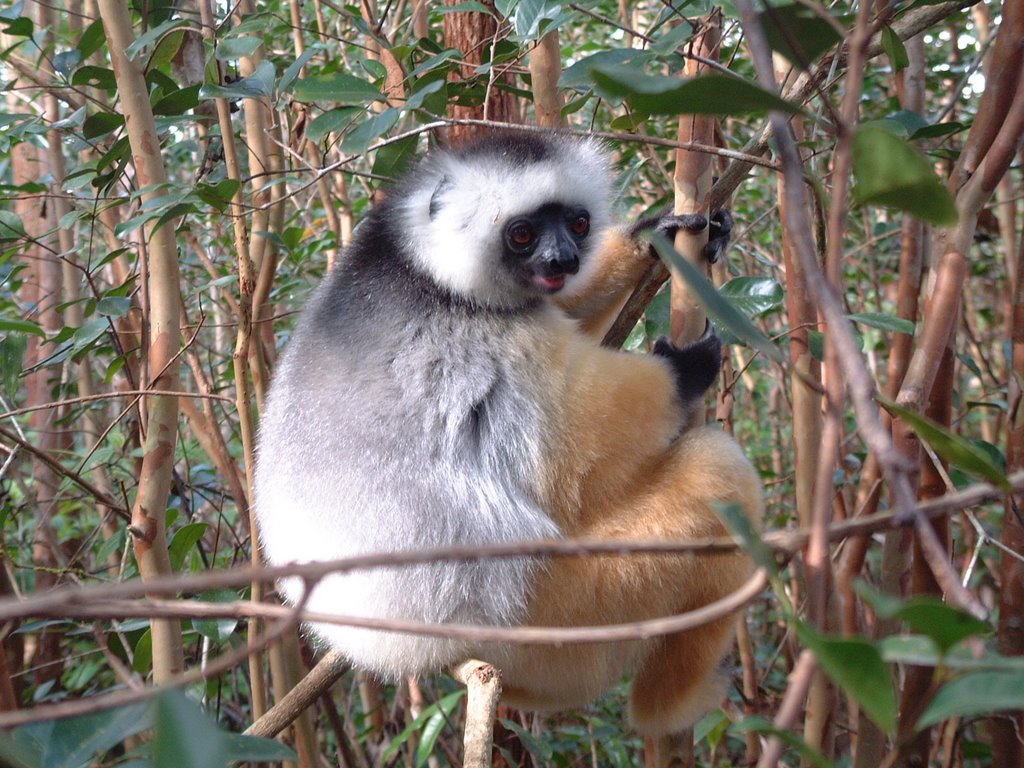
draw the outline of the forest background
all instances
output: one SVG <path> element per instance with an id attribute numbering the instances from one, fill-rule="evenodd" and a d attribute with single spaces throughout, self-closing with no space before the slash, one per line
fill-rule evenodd
<path id="1" fill-rule="evenodd" d="M 222 766 L 238 760 L 304 765 L 460 765 L 465 688 L 446 677 L 383 688 L 334 662 L 320 666 L 292 611 L 274 601 L 272 572 L 261 571 L 250 511 L 253 438 L 267 385 L 295 315 L 385 183 L 432 144 L 458 141 L 490 124 L 525 130 L 557 126 L 602 137 L 614 155 L 624 221 L 667 206 L 686 211 L 729 207 L 737 222 L 730 251 L 705 280 L 682 254 L 664 253 L 676 276 L 653 267 L 606 342 L 642 352 L 663 332 L 685 339 L 709 311 L 729 345 L 717 398 L 707 415 L 734 433 L 765 479 L 765 531 L 733 531 L 760 566 L 739 631 L 728 698 L 694 728 L 690 765 L 1024 765 L 1024 522 L 1019 505 L 1024 434 L 1019 398 L 1024 366 L 1024 242 L 1020 233 L 1024 123 L 1024 2 L 758 2 L 489 2 L 279 0 L 19 1 L 0 4 L 0 195 L 0 542 L 0 763 L 21 766 Z M 510 765 L 636 765 L 645 748 L 624 722 L 621 690 L 584 711 L 543 718 L 502 710 L 496 757 Z"/>

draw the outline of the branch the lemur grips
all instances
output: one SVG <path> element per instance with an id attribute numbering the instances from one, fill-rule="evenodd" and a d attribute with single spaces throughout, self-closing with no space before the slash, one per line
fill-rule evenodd
<path id="1" fill-rule="evenodd" d="M 261 424 L 255 480 L 257 514 L 266 558 L 275 564 L 449 545 L 483 545 L 566 537 L 684 539 L 725 534 L 715 505 L 736 503 L 756 522 L 762 512 L 758 475 L 732 438 L 715 428 L 690 427 L 689 414 L 719 373 L 721 344 L 713 330 L 681 349 L 660 341 L 651 356 L 600 347 L 600 339 L 640 275 L 651 266 L 647 245 L 611 220 L 609 159 L 598 142 L 564 134 L 500 134 L 453 150 L 432 152 L 395 186 L 357 228 L 352 243 L 303 311 L 277 368 Z M 744 553 L 486 559 L 330 574 L 310 589 L 294 578 L 280 583 L 285 598 L 314 612 L 374 618 L 505 626 L 591 626 L 658 618 L 701 607 L 739 588 L 752 570 Z M 311 631 L 358 666 L 388 679 L 440 671 L 473 657 L 501 669 L 506 704 L 548 711 L 582 705 L 632 673 L 631 718 L 636 727 L 652 735 L 688 725 L 714 704 L 721 690 L 718 668 L 732 641 L 733 616 L 664 637 L 602 644 L 520 645 L 422 636 L 319 623 Z"/>

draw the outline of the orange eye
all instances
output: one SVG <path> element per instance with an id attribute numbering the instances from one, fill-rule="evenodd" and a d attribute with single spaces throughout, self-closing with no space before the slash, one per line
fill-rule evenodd
<path id="1" fill-rule="evenodd" d="M 581 214 L 572 220 L 571 225 L 571 229 L 574 234 L 581 237 L 587 234 L 590 228 L 590 222 L 589 217 L 585 214 Z"/>
<path id="2" fill-rule="evenodd" d="M 524 247 L 529 245 L 533 242 L 534 236 L 533 229 L 526 223 L 513 224 L 509 231 L 509 238 L 514 245 Z"/>

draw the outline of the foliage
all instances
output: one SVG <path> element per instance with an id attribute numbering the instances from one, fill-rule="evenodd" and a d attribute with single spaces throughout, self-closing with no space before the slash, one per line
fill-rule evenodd
<path id="1" fill-rule="evenodd" d="M 139 395 L 166 372 L 150 365 L 152 232 L 173 229 L 180 272 L 179 415 L 165 508 L 167 575 L 214 574 L 252 558 L 246 471 L 252 461 L 248 421 L 257 417 L 277 353 L 288 338 L 292 320 L 381 188 L 442 137 L 454 108 L 479 109 L 505 94 L 530 124 L 536 74 L 527 65 L 536 41 L 557 33 L 562 56 L 562 116 L 572 129 L 602 135 L 614 153 L 626 221 L 669 205 L 675 156 L 663 145 L 676 137 L 681 115 L 718 115 L 725 153 L 714 160 L 723 180 L 745 160 L 756 160 L 729 200 L 737 225 L 730 254 L 708 279 L 658 237 L 653 247 L 693 288 L 731 348 L 719 418 L 734 432 L 765 478 L 767 505 L 764 531 L 734 530 L 759 563 L 772 569 L 772 587 L 744 616 L 751 640 L 734 665 L 753 672 L 756 688 L 731 694 L 695 728 L 699 764 L 738 765 L 764 735 L 783 738 L 787 764 L 848 765 L 859 723 L 875 722 L 888 749 L 936 726 L 949 736 L 938 743 L 977 765 L 994 765 L 985 719 L 996 710 L 1024 709 L 1024 666 L 1000 639 L 1001 558 L 1021 558 L 1016 540 L 996 547 L 1009 520 L 993 492 L 976 511 L 978 529 L 951 519 L 949 563 L 987 612 L 980 618 L 925 594 L 895 594 L 922 560 L 894 565 L 877 541 L 864 540 L 856 577 L 833 588 L 828 621 L 806 605 L 815 585 L 798 548 L 784 554 L 769 532 L 808 524 L 798 484 L 830 480 L 835 520 L 881 509 L 869 442 L 848 398 L 826 407 L 843 434 L 834 461 L 825 450 L 802 456 L 794 385 L 806 379 L 822 392 L 818 364 L 831 365 L 836 330 L 793 321 L 800 302 L 818 311 L 783 254 L 778 152 L 763 156 L 758 142 L 773 109 L 802 126 L 803 173 L 813 196 L 805 217 L 832 278 L 882 406 L 949 468 L 935 497 L 984 480 L 1009 493 L 1020 459 L 1012 420 L 1020 379 L 1010 345 L 1020 337 L 1012 290 L 1020 276 L 1020 166 L 1007 173 L 999 201 L 982 213 L 971 249 L 963 315 L 937 386 L 950 392 L 947 419 L 897 404 L 888 364 L 899 337 L 921 332 L 928 315 L 902 303 L 904 224 L 914 219 L 943 231 L 965 226 L 956 164 L 982 109 L 994 32 L 1010 15 L 994 0 L 933 19 L 914 48 L 900 26 L 936 3 L 893 2 L 877 20 L 877 48 L 863 66 L 859 116 L 851 125 L 842 114 L 850 42 L 855 40 L 857 4 L 764 4 L 757 8 L 766 43 L 795 69 L 781 96 L 757 77 L 741 3 L 726 3 L 719 69 L 680 79 L 697 18 L 711 11 L 709 3 L 408 2 L 354 6 L 245 1 L 208 27 L 196 2 L 126 4 L 135 40 L 124 53 L 142 71 L 167 182 L 153 185 L 139 169 L 124 93 L 95 5 L 66 0 L 57 7 L 21 0 L 0 7 L 0 73 L 6 88 L 0 124 L 0 425 L 4 577 L 0 605 L 7 682 L 0 686 L 0 720 L 13 711 L 51 713 L 0 739 L 0 761 L 22 766 L 206 766 L 297 759 L 289 746 L 239 735 L 255 718 L 253 671 L 236 664 L 179 693 L 164 691 L 147 702 L 102 709 L 103 695 L 145 682 L 165 648 L 143 613 L 87 615 L 49 606 L 28 617 L 3 610 L 62 584 L 111 585 L 146 576 L 133 518 L 153 398 Z M 425 702 L 414 707 L 404 687 L 386 690 L 389 722 L 382 723 L 351 672 L 316 708 L 315 748 L 324 754 L 376 755 L 381 764 L 447 765 L 459 751 L 462 694 L 450 680 L 423 681 Z M 541 718 L 519 713 L 505 717 L 499 749 L 511 766 L 526 753 L 544 765 L 636 765 L 641 746 L 624 722 L 624 692 L 617 691 L 581 712 Z M 181 622 L 186 669 L 243 650 L 256 621 L 200 607 L 245 605 L 253 590 L 216 586 L 182 595 L 196 610 Z M 807 648 L 845 697 L 832 702 L 836 733 L 804 734 L 797 723 L 773 723 L 801 648 Z M 501 23 L 473 63 L 442 34 L 446 15 L 479 12 Z M 624 344 L 641 353 L 670 328 L 669 294 L 659 293 Z M 86 700 L 98 702 L 96 712 L 62 720 L 45 707 Z M 839 580 L 857 537 L 833 545 L 830 578 Z M 927 669 L 923 699 L 908 708 L 906 672 Z M 906 106 L 903 75 L 914 67 L 922 84 L 921 107 Z M 851 201 L 833 199 L 843 157 L 850 158 Z M 238 356 L 239 330 L 255 297 L 249 351 Z M 827 228 L 832 206 L 841 206 L 838 245 Z M 799 73 L 823 77 L 804 92 L 791 84 Z M 870 532 L 876 536 L 906 521 L 893 514 Z M 251 260 L 256 278 L 239 271 Z"/>

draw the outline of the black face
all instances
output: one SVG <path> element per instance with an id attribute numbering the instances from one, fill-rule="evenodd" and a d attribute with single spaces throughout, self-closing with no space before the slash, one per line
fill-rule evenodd
<path id="1" fill-rule="evenodd" d="M 504 254 L 506 261 L 521 280 L 543 293 L 555 293 L 563 288 L 567 275 L 575 274 L 580 268 L 580 246 L 590 233 L 590 215 L 586 209 L 558 204 L 549 204 L 528 215 L 514 219 L 507 225 L 504 235 Z"/>

